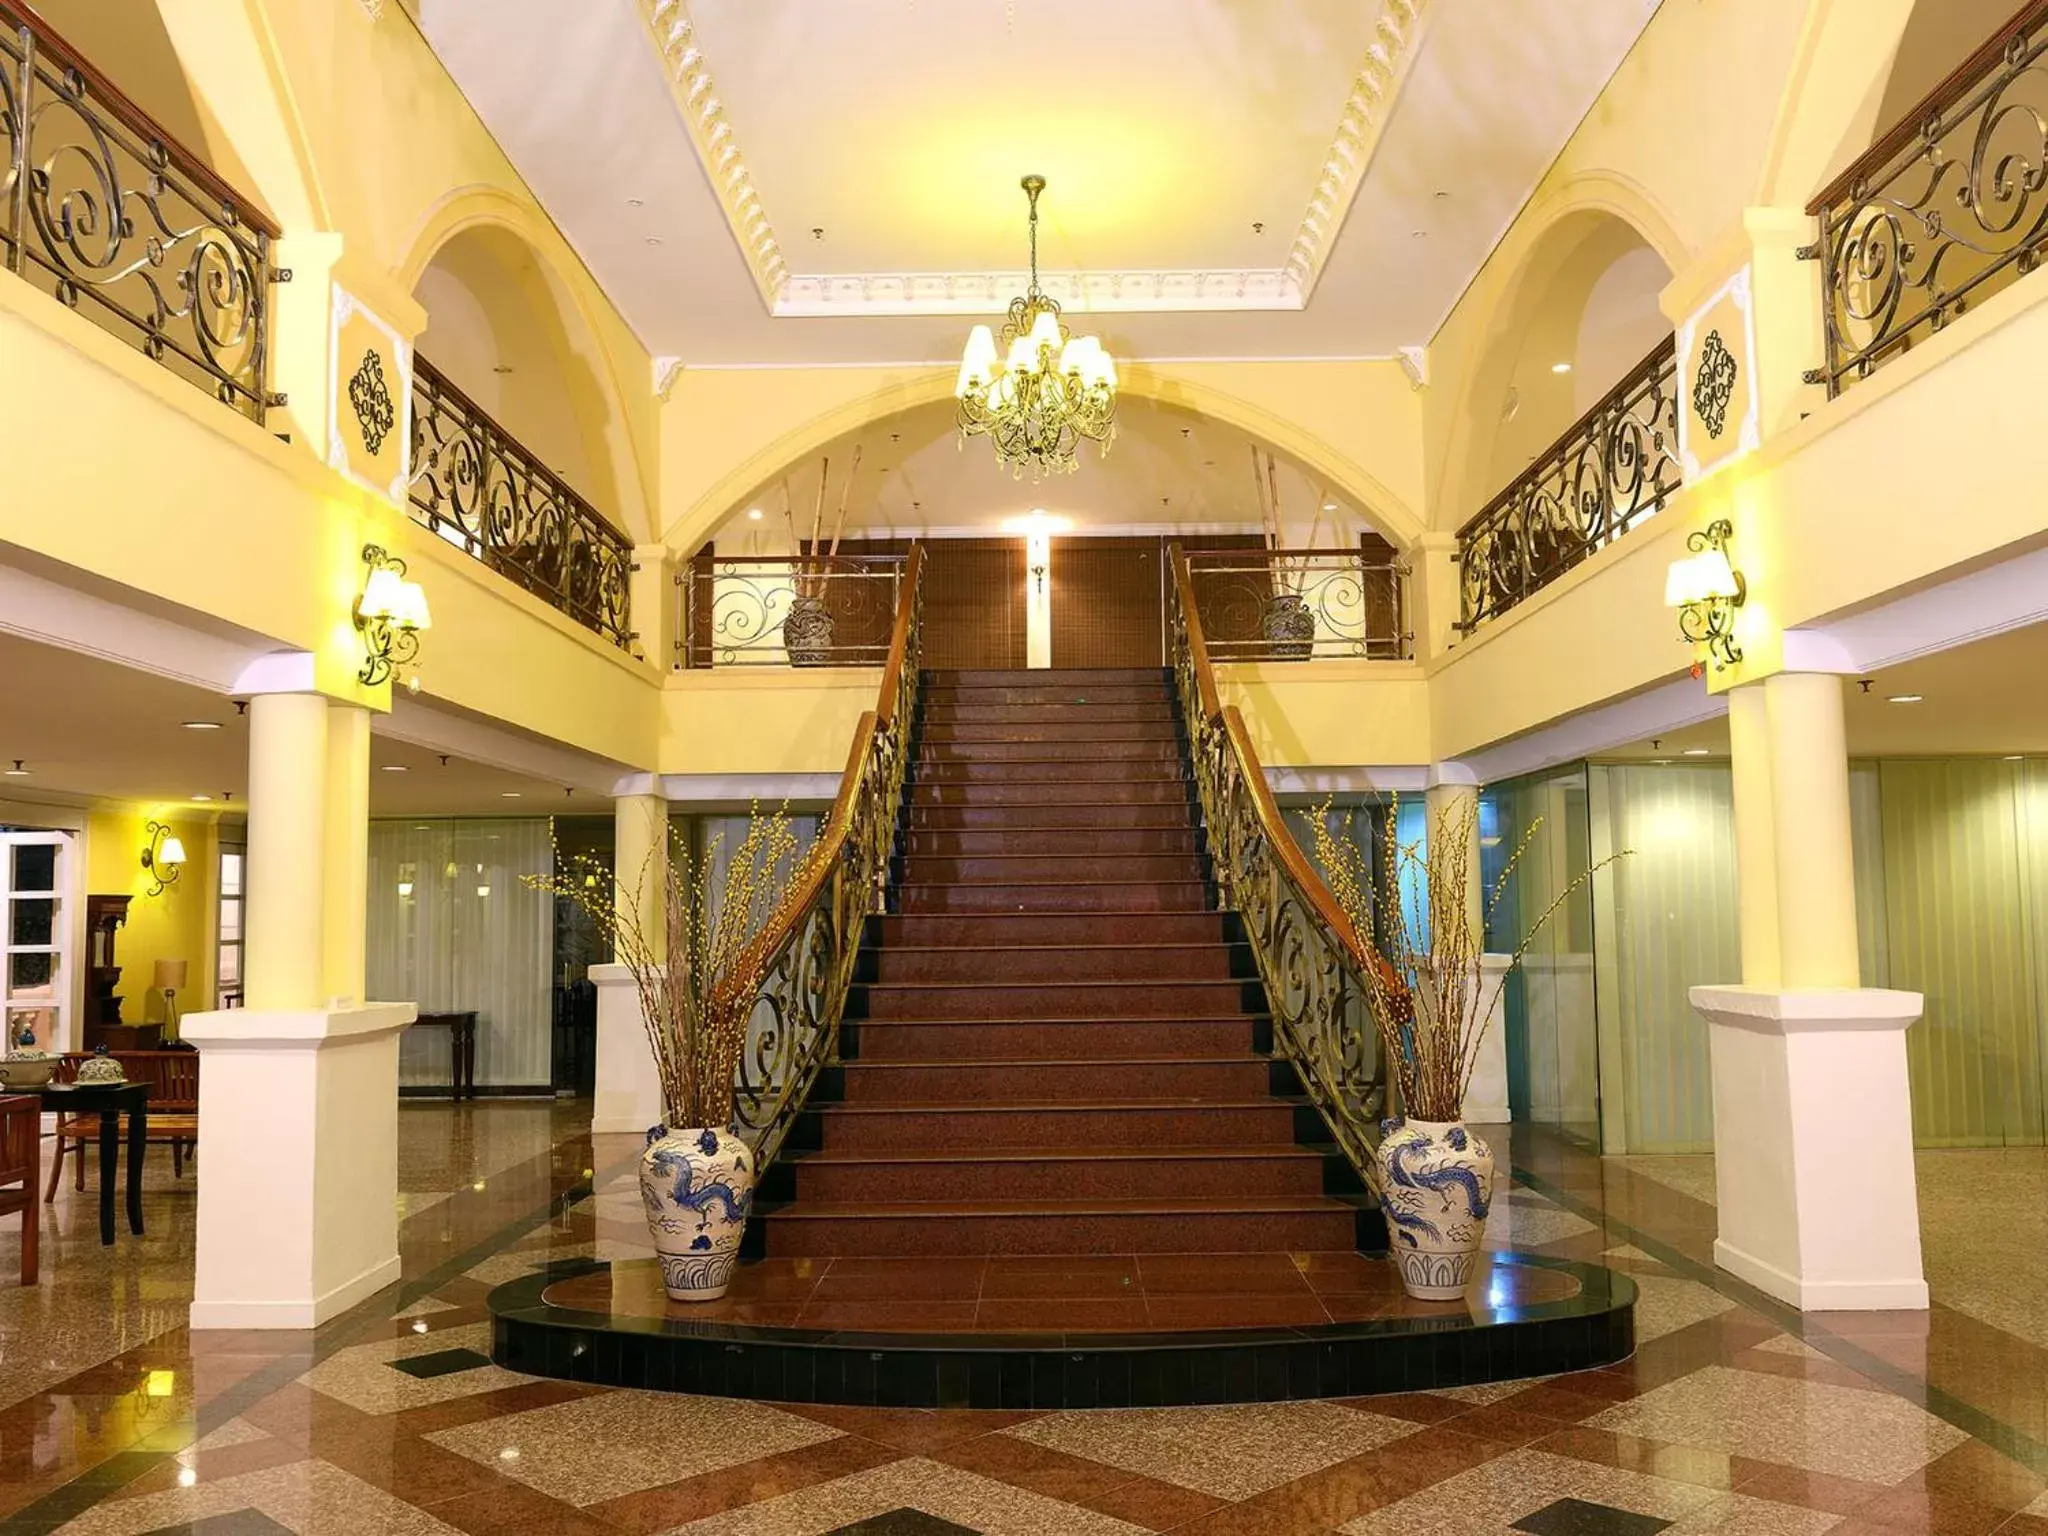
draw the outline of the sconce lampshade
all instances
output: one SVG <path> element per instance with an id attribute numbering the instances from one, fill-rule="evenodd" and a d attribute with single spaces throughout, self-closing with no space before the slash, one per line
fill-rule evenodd
<path id="1" fill-rule="evenodd" d="M 1668 568 L 1665 604 L 1674 608 L 1716 599 L 1732 599 L 1740 593 L 1740 587 L 1726 552 L 1717 548 L 1711 548 L 1692 556 L 1673 561 Z"/>
<path id="2" fill-rule="evenodd" d="M 159 959 L 154 962 L 153 985 L 156 989 L 170 991 L 183 989 L 187 986 L 188 962 L 182 959 Z"/>
<path id="3" fill-rule="evenodd" d="M 158 863 L 168 865 L 182 865 L 186 860 L 186 855 L 179 838 L 174 835 L 165 837 L 156 858 Z"/>
<path id="4" fill-rule="evenodd" d="M 367 619 L 391 619 L 400 616 L 406 603 L 404 579 L 395 571 L 387 567 L 381 567 L 371 572 L 368 578 L 360 602 L 360 612 Z"/>

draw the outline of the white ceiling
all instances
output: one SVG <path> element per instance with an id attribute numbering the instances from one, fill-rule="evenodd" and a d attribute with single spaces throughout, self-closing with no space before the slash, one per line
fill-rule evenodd
<path id="1" fill-rule="evenodd" d="M 2048 754 L 2048 707 L 2039 690 L 2019 683 L 2048 673 L 2048 624 L 2037 624 L 1884 668 L 1870 675 L 1868 691 L 1855 679 L 1846 683 L 1846 740 L 1852 757 Z M 1730 749 L 1725 716 L 1600 755 L 1603 759 L 1685 761 L 1688 749 L 1724 762 Z M 1920 694 L 1918 703 L 1891 703 L 1892 697 Z"/>
<path id="2" fill-rule="evenodd" d="M 1379 356 L 1428 341 L 1654 11 L 1657 0 L 1432 0 L 1390 40 L 1378 23 L 1413 8 L 1393 0 L 865 0 L 583 0 L 567 25 L 558 0 L 416 0 L 420 25 L 465 93 L 651 351 L 698 365 L 942 361 L 959 353 L 962 313 L 999 311 L 1025 254 L 1021 173 L 1047 175 L 1041 262 L 1073 310 L 1120 311 L 1091 327 L 1122 357 Z M 684 121 L 710 104 L 758 199 L 733 216 L 760 216 L 788 273 L 766 297 Z M 1312 291 L 1274 289 L 1305 233 L 1316 247 Z M 1333 195 L 1324 175 L 1341 143 L 1362 163 L 1319 222 Z"/>
<path id="3" fill-rule="evenodd" d="M 1007 521 L 1037 509 L 1071 520 L 1082 534 L 1257 531 L 1260 525 L 1248 435 L 1222 423 L 1149 400 L 1129 398 L 1120 403 L 1118 436 L 1106 455 L 1088 446 L 1079 473 L 1037 481 L 1004 472 L 985 442 L 960 444 L 950 400 L 871 423 L 793 468 L 788 480 L 801 537 L 808 538 L 822 461 L 831 463 L 824 519 L 828 538 L 842 492 L 847 494 L 847 536 L 996 535 Z M 1277 464 L 1281 509 L 1291 543 L 1348 547 L 1373 524 L 1288 461 Z M 785 553 L 789 545 L 780 482 L 757 488 L 713 536 L 722 554 Z M 856 444 L 862 455 L 850 492 L 845 484 Z M 758 506 L 765 518 L 749 522 L 746 512 Z"/>
<path id="4" fill-rule="evenodd" d="M 0 776 L 0 800 L 73 806 L 105 801 L 205 804 L 230 816 L 242 811 L 247 785 L 248 724 L 231 699 L 217 692 L 72 651 L 0 634 L 0 770 L 24 760 L 27 776 Z M 390 716 L 373 720 L 371 806 L 372 815 L 540 815 L 609 809 L 607 798 L 581 790 L 569 797 L 560 784 L 449 756 L 386 735 Z M 219 730 L 187 730 L 187 721 L 215 722 Z"/>

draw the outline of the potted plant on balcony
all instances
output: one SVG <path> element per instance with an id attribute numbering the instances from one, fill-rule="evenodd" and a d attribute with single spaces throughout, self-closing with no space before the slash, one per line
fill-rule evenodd
<path id="1" fill-rule="evenodd" d="M 784 485 L 784 507 L 795 551 L 795 596 L 783 626 L 783 644 L 793 666 L 816 666 L 830 663 L 837 623 L 826 602 L 832 561 L 836 558 L 844 526 L 851 487 L 860 462 L 861 446 L 856 445 L 838 504 L 829 546 L 821 546 L 822 513 L 826 498 L 830 465 L 829 456 L 823 457 L 808 544 L 798 540 L 786 479 Z"/>
<path id="2" fill-rule="evenodd" d="M 1471 864 L 1477 841 L 1477 801 L 1471 796 L 1433 816 L 1422 841 L 1401 843 L 1396 804 L 1386 814 L 1377 879 L 1363 848 L 1331 831 L 1328 801 L 1315 813 L 1314 851 L 1329 890 L 1350 922 L 1347 941 L 1361 977 L 1393 1096 L 1376 1151 L 1378 1190 L 1396 1265 L 1409 1295 L 1426 1300 L 1457 1300 L 1471 1278 L 1492 1201 L 1494 1161 L 1490 1147 L 1464 1124 L 1464 1103 L 1486 1032 L 1492 1025 L 1507 978 L 1563 902 L 1620 852 L 1589 867 L 1564 887 L 1520 937 L 1503 968 L 1482 973 L 1483 934 L 1542 820 L 1531 822 L 1484 899 L 1484 923 L 1472 922 L 1467 893 L 1480 876 Z"/>
<path id="3" fill-rule="evenodd" d="M 1274 660 L 1306 660 L 1314 653 L 1316 619 L 1305 598 L 1306 569 L 1280 553 L 1284 546 L 1284 531 L 1276 464 L 1270 452 L 1262 457 L 1256 444 L 1251 450 L 1265 548 L 1268 552 L 1272 592 L 1266 600 L 1262 616 L 1262 632 Z M 1309 540 L 1311 547 L 1320 524 L 1320 500 Z"/>
<path id="4" fill-rule="evenodd" d="M 710 1301 L 724 1295 L 738 1254 L 758 1172 L 752 1148 L 737 1133 L 734 1114 L 736 1077 L 769 956 L 759 939 L 807 867 L 788 817 L 782 810 L 765 816 L 756 811 L 730 857 L 723 857 L 723 838 L 714 837 L 700 856 L 674 834 L 654 911 L 647 920 L 614 899 L 612 875 L 603 863 L 585 856 L 557 853 L 553 874 L 524 877 L 527 884 L 579 906 L 610 940 L 614 956 L 632 975 L 662 1095 L 664 1120 L 647 1131 L 639 1173 L 644 1206 L 668 1296 L 679 1301 Z"/>

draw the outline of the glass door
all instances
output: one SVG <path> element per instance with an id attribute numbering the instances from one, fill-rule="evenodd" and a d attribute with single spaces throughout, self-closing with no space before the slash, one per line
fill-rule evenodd
<path id="1" fill-rule="evenodd" d="M 71 926 L 69 891 L 71 842 L 68 833 L 56 831 L 0 830 L 0 962 L 0 1011 L 9 1048 L 29 1044 L 52 1052 L 64 1049 L 70 1040 Z"/>

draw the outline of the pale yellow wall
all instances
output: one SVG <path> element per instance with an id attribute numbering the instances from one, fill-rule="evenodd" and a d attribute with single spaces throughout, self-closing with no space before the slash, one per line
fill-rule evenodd
<path id="1" fill-rule="evenodd" d="M 1428 685 L 1421 664 L 1326 660 L 1301 663 L 1237 663 L 1217 666 L 1220 702 L 1240 708 L 1262 764 L 1270 769 L 1295 768 L 1419 765 L 1429 762 Z"/>
<path id="2" fill-rule="evenodd" d="M 665 540 L 678 553 L 693 553 L 733 511 L 791 466 L 861 425 L 952 396 L 954 370 L 882 368 L 684 369 L 675 377 L 662 412 L 662 494 Z M 1123 392 L 1196 411 L 1241 428 L 1301 462 L 1353 505 L 1369 510 L 1398 544 L 1411 543 L 1422 528 L 1421 401 L 1392 360 L 1129 363 L 1121 368 Z"/>
<path id="3" fill-rule="evenodd" d="M 115 957 L 123 972 L 115 994 L 123 999 L 122 1018 L 127 1024 L 162 1020 L 163 999 L 151 989 L 155 961 L 184 959 L 188 966 L 186 989 L 179 993 L 180 1013 L 212 1007 L 218 879 L 218 848 L 214 816 L 177 805 L 116 805 L 90 811 L 84 832 L 87 894 L 130 896 L 126 924 L 116 936 Z M 149 840 L 145 825 L 152 820 L 166 823 L 182 844 L 188 859 L 177 880 L 157 895 L 148 895 L 153 880 L 140 864 L 140 853 Z M 90 966 L 89 954 L 77 958 L 82 973 Z"/>
<path id="4" fill-rule="evenodd" d="M 741 773 L 839 773 L 844 770 L 860 716 L 875 706 L 882 676 L 881 667 L 787 670 L 770 667 L 736 667 L 673 673 L 662 697 L 659 772 L 670 774 Z"/>

